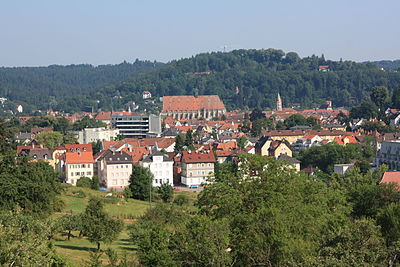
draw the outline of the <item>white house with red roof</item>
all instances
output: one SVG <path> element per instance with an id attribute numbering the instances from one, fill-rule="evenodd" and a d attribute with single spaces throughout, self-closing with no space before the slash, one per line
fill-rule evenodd
<path id="1" fill-rule="evenodd" d="M 216 160 L 213 153 L 209 151 L 200 152 L 188 151 L 183 151 L 181 158 L 181 164 L 182 168 L 181 173 L 181 183 L 189 187 L 194 185 L 196 186 L 208 183 L 207 179 L 214 173 L 214 165 Z"/>
<path id="2" fill-rule="evenodd" d="M 81 177 L 85 177 L 92 178 L 94 174 L 94 165 L 93 152 L 91 144 L 69 144 L 64 147 L 66 152 L 63 154 L 61 159 L 58 164 L 59 170 L 64 173 L 64 182 L 72 185 L 76 185 L 76 183 Z"/>
<path id="3" fill-rule="evenodd" d="M 149 91 L 143 91 L 142 96 L 143 99 L 148 99 L 152 97 L 151 92 Z"/>

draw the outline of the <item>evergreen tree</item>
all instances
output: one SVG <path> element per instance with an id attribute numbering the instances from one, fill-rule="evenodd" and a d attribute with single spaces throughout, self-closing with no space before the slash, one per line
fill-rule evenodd
<path id="1" fill-rule="evenodd" d="M 135 166 L 129 180 L 129 187 L 132 193 L 132 198 L 142 200 L 149 200 L 153 191 L 153 187 L 152 183 L 154 178 L 152 172 L 151 174 L 150 169 L 142 167 L 143 166 Z"/>

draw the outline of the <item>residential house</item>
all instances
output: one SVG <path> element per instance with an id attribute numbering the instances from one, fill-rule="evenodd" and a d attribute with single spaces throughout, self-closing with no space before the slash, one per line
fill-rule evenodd
<path id="1" fill-rule="evenodd" d="M 380 183 L 389 184 L 394 184 L 399 190 L 400 188 L 400 171 L 386 171 L 383 175 L 381 180 Z"/>
<path id="2" fill-rule="evenodd" d="M 258 141 L 255 146 L 255 153 L 262 156 L 271 156 L 277 158 L 282 154 L 292 157 L 292 152 L 291 148 L 287 145 L 285 141 L 277 140 L 273 140 L 269 137 L 261 137 Z"/>
<path id="3" fill-rule="evenodd" d="M 64 182 L 69 184 L 76 185 L 77 180 L 78 180 L 82 177 L 87 177 L 92 178 L 94 174 L 94 163 L 92 146 L 89 144 L 69 144 L 62 147 L 56 149 L 58 152 L 60 159 L 57 165 L 58 170 L 62 172 L 64 176 Z"/>
<path id="4" fill-rule="evenodd" d="M 354 163 L 350 163 L 352 164 L 334 164 L 334 171 L 335 173 L 339 173 L 340 175 L 344 176 L 347 171 L 353 169 L 354 167 Z"/>
<path id="5" fill-rule="evenodd" d="M 277 159 L 277 160 L 285 162 L 290 164 L 289 165 L 293 167 L 296 171 L 300 171 L 300 161 L 295 158 L 289 156 L 285 154 L 280 154 Z"/>
<path id="6" fill-rule="evenodd" d="M 173 185 L 173 168 L 174 162 L 167 154 L 163 154 L 162 152 L 157 151 L 147 156 L 138 163 L 145 168 L 149 168 L 154 177 L 153 186 L 157 187 L 162 184 L 166 184 Z"/>
<path id="7" fill-rule="evenodd" d="M 181 158 L 182 167 L 181 176 L 181 183 L 187 186 L 200 185 L 207 183 L 207 179 L 214 173 L 214 165 L 216 160 L 212 152 L 201 152 L 183 151 Z"/>
<path id="8" fill-rule="evenodd" d="M 100 182 L 107 188 L 120 190 L 124 188 L 129 185 L 129 180 L 132 173 L 133 167 L 132 158 L 127 152 L 121 151 L 117 152 L 113 150 L 106 150 L 100 153 L 96 158 L 97 168 L 97 172 Z"/>
<path id="9" fill-rule="evenodd" d="M 143 99 L 148 99 L 152 97 L 151 92 L 149 91 L 143 91 L 142 96 Z"/>

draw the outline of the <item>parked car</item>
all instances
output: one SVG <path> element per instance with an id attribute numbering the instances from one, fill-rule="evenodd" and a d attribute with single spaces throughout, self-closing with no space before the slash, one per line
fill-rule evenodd
<path id="1" fill-rule="evenodd" d="M 199 185 L 192 185 L 190 186 L 189 187 L 189 188 L 194 189 L 200 188 L 197 186 Z"/>

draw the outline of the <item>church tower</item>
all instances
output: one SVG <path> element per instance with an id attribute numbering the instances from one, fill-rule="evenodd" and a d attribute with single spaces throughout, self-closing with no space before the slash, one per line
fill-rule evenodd
<path id="1" fill-rule="evenodd" d="M 276 111 L 282 111 L 282 100 L 279 93 L 278 93 L 276 105 Z"/>

